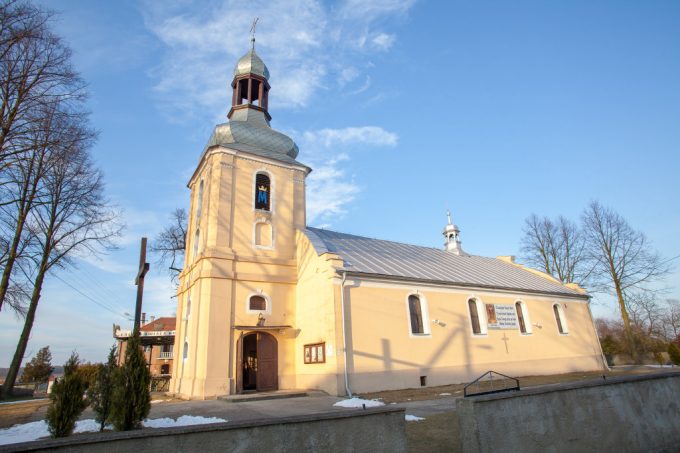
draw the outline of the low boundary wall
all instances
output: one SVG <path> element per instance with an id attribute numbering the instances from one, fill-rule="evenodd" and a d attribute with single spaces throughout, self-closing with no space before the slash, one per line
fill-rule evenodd
<path id="1" fill-rule="evenodd" d="M 680 371 L 650 375 L 615 377 L 600 380 L 523 390 L 515 392 L 466 398 L 457 403 L 459 419 L 462 451 L 467 453 L 511 451 L 532 452 L 671 452 L 680 451 Z"/>
<path id="2" fill-rule="evenodd" d="M 196 452 L 204 453 L 221 452 L 325 452 L 342 451 L 365 452 L 406 452 L 406 444 L 404 410 L 392 408 L 375 408 L 370 409 L 278 418 L 181 427 L 138 430 L 134 431 L 76 435 L 68 438 L 30 442 L 0 446 L 0 452 L 14 452 L 18 451 L 78 453 L 82 452 L 141 453 Z"/>

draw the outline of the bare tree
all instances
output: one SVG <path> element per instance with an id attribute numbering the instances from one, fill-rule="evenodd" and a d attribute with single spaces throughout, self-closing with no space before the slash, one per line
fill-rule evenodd
<path id="1" fill-rule="evenodd" d="M 666 299 L 666 309 L 662 320 L 664 325 L 665 337 L 667 341 L 677 341 L 680 337 L 680 300 L 676 299 Z"/>
<path id="2" fill-rule="evenodd" d="M 150 248 L 151 252 L 157 255 L 157 261 L 160 267 L 168 266 L 172 280 L 175 282 L 183 266 L 186 243 L 187 219 L 187 212 L 182 208 L 174 210 L 170 217 L 171 221 L 154 239 Z"/>
<path id="3" fill-rule="evenodd" d="M 10 278 L 31 240 L 25 232 L 27 216 L 38 201 L 40 182 L 46 171 L 47 154 L 52 147 L 52 140 L 61 140 L 60 136 L 52 133 L 56 110 L 61 115 L 81 115 L 81 105 L 85 98 L 84 84 L 70 63 L 71 50 L 49 30 L 50 13 L 23 1 L 7 1 L 0 4 L 0 189 L 0 205 L 2 212 L 4 228 L 0 229 L 0 261 L 3 271 L 0 280 L 0 310 L 6 301 L 14 308 L 21 310 L 21 284 Z"/>
<path id="4" fill-rule="evenodd" d="M 636 290 L 644 290 L 646 285 L 656 281 L 669 273 L 670 267 L 669 261 L 664 259 L 652 248 L 644 234 L 633 229 L 622 216 L 594 201 L 585 210 L 583 216 L 583 226 L 586 237 L 586 254 L 593 264 L 592 278 L 596 289 L 608 292 L 617 298 L 618 303 L 627 338 L 633 355 L 633 359 L 637 360 L 635 342 L 626 303 L 627 295 Z"/>
<path id="5" fill-rule="evenodd" d="M 26 150 L 25 136 L 32 133 L 36 122 L 41 122 L 39 113 L 40 107 L 57 101 L 68 102 L 73 101 L 78 102 L 85 95 L 83 82 L 72 68 L 70 49 L 56 36 L 49 30 L 50 13 L 24 1 L 6 1 L 0 5 L 0 170 L 16 162 Z"/>
<path id="6" fill-rule="evenodd" d="M 73 257 L 80 253 L 97 253 L 100 249 L 111 245 L 111 239 L 119 234 L 121 228 L 116 222 L 118 215 L 103 196 L 103 185 L 101 172 L 92 165 L 88 150 L 94 138 L 93 132 L 68 115 L 62 119 L 59 129 L 63 131 L 63 141 L 50 155 L 49 171 L 42 181 L 47 198 L 32 210 L 28 227 L 35 238 L 36 250 L 32 290 L 23 328 L 3 388 L 3 395 L 10 395 L 28 343 L 45 278 L 49 271 L 72 264 Z"/>
<path id="7" fill-rule="evenodd" d="M 580 285 L 585 285 L 590 274 L 590 269 L 584 252 L 585 248 L 584 236 L 575 223 L 561 216 L 554 221 L 546 217 L 539 217 L 533 214 L 525 220 L 524 235 L 521 241 L 521 250 L 523 259 L 530 265 L 551 275 L 563 283 L 576 283 Z"/>
<path id="8" fill-rule="evenodd" d="M 5 301 L 11 285 L 17 281 L 16 274 L 13 282 L 9 281 L 15 270 L 15 264 L 21 264 L 21 260 L 25 259 L 25 252 L 30 249 L 32 237 L 25 228 L 29 214 L 34 207 L 41 202 L 42 181 L 48 170 L 53 143 L 57 136 L 61 136 L 64 132 L 53 127 L 57 114 L 58 104 L 53 104 L 49 106 L 50 111 L 43 116 L 44 124 L 36 124 L 34 129 L 26 135 L 25 144 L 30 141 L 30 145 L 22 155 L 22 159 L 16 161 L 13 165 L 5 167 L 2 176 L 3 183 L 0 187 L 0 195 L 4 201 L 0 206 L 0 229 L 6 248 L 3 252 L 3 268 L 0 280 L 0 311 Z M 10 304 L 16 310 L 22 309 L 14 304 Z"/>

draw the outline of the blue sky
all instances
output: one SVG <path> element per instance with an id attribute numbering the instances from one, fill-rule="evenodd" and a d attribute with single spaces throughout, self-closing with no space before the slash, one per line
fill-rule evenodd
<path id="1" fill-rule="evenodd" d="M 65 271 L 49 280 L 43 294 L 26 357 L 49 343 L 56 363 L 62 363 L 75 348 L 85 360 L 104 361 L 114 323 L 130 324 L 121 313 L 133 311 L 135 288 L 133 284 L 140 236 L 154 237 L 174 208 L 188 206 L 186 183 L 215 124 L 225 121 L 231 97 L 228 87 L 236 60 L 248 50 L 250 21 L 258 15 L 257 50 L 270 69 L 272 126 L 294 137 L 300 148 L 299 160 L 315 169 L 308 179 L 308 221 L 312 225 L 379 238 L 440 247 L 447 207 L 461 229 L 464 250 L 486 256 L 517 254 L 524 219 L 531 214 L 576 218 L 592 198 L 619 211 L 667 257 L 679 256 L 680 192 L 680 3 L 669 1 L 470 2 L 400 1 L 225 1 L 103 2 L 55 0 L 43 3 L 59 12 L 53 27 L 73 48 L 76 67 L 90 86 L 92 119 L 101 136 L 92 152 L 105 173 L 109 197 L 125 211 L 126 230 L 119 249 L 100 258 L 83 257 L 77 269 Z M 175 313 L 174 291 L 164 270 L 155 269 L 147 276 L 144 312 L 158 316 Z M 22 324 L 6 310 L 0 313 L 0 366 L 8 365 Z M 595 315 L 618 315 L 607 297 L 595 297 Z M 668 297 L 680 297 L 680 271 L 667 278 Z"/>

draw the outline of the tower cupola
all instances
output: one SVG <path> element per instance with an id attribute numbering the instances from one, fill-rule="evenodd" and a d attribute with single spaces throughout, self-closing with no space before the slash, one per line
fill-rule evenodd
<path id="1" fill-rule="evenodd" d="M 443 231 L 443 233 L 445 240 L 444 244 L 446 251 L 462 256 L 468 256 L 468 254 L 463 251 L 461 246 L 460 235 L 460 231 L 457 225 L 453 224 L 451 219 L 451 215 L 449 211 L 447 211 L 447 218 L 448 222 Z"/>
<path id="2" fill-rule="evenodd" d="M 227 118 L 231 119 L 235 112 L 244 109 L 252 109 L 263 112 L 268 122 L 271 118 L 268 112 L 268 95 L 270 88 L 268 81 L 269 75 L 269 71 L 263 61 L 257 54 L 255 50 L 255 39 L 253 35 L 251 39 L 252 45 L 251 49 L 242 57 L 238 61 L 234 70 L 234 76 L 231 86 L 233 90 L 232 106 Z"/>

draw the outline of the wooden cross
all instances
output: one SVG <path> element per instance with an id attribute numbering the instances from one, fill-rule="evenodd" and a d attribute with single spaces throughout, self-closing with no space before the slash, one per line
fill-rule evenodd
<path id="1" fill-rule="evenodd" d="M 509 339 L 504 332 L 503 335 L 502 341 L 506 342 L 505 343 L 505 345 L 506 353 L 509 353 L 508 344 Z"/>
<path id="2" fill-rule="evenodd" d="M 145 276 L 150 267 L 149 263 L 145 262 L 146 258 L 147 237 L 143 237 L 141 240 L 141 245 L 139 266 L 138 273 L 135 280 L 135 284 L 137 285 L 137 291 L 134 326 L 134 332 L 138 334 L 140 327 L 140 319 L 141 315 L 144 281 Z"/>

